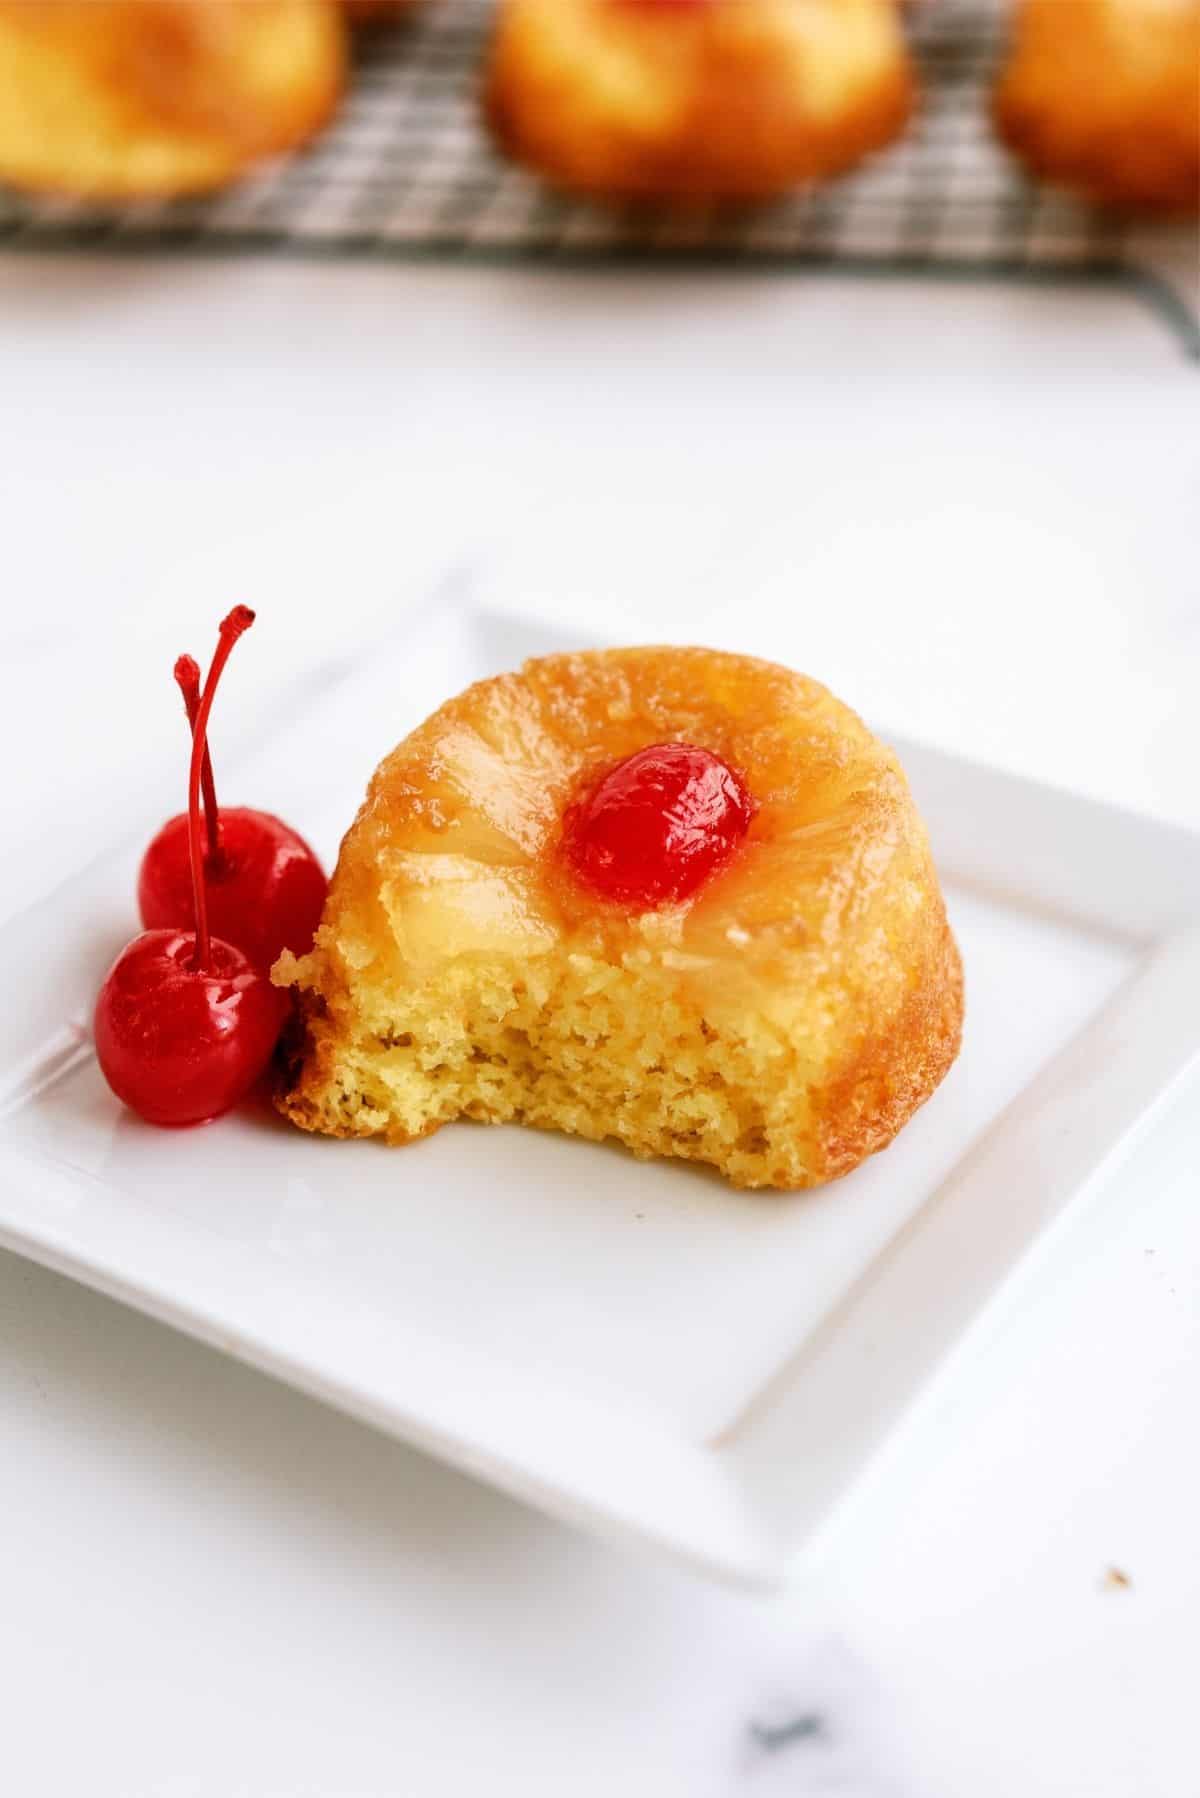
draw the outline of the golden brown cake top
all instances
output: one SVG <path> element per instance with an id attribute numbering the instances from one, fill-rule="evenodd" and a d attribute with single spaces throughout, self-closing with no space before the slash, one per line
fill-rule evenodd
<path id="1" fill-rule="evenodd" d="M 636 947 L 728 954 L 731 944 L 760 965 L 777 957 L 845 952 L 900 862 L 928 855 L 925 836 L 897 761 L 852 712 L 816 681 L 763 660 L 698 648 L 652 647 L 551 656 L 477 685 L 447 703 L 382 761 L 343 849 L 334 883 L 331 916 L 369 914 L 372 892 L 403 889 L 410 902 L 404 916 L 405 953 L 419 957 L 421 938 L 411 900 L 435 878 L 442 898 L 449 858 L 461 859 L 476 915 L 485 911 L 488 931 L 503 925 L 512 944 L 536 953 L 539 938 L 566 932 L 617 957 Z M 757 811 L 734 859 L 689 901 L 642 913 L 599 897 L 572 877 L 559 852 L 565 812 L 589 779 L 634 751 L 665 741 L 689 743 L 717 754 L 744 778 Z M 458 918 L 461 944 L 471 941 L 470 920 Z M 379 930 L 390 939 L 391 918 L 376 910 Z"/>

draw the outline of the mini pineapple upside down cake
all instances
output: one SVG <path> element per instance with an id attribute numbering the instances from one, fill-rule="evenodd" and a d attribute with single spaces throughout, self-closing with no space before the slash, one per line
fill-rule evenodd
<path id="1" fill-rule="evenodd" d="M 852 712 L 815 681 L 761 660 L 699 649 L 645 648 L 551 656 L 475 686 L 446 704 L 385 759 L 346 838 L 311 954 L 281 956 L 272 978 L 299 991 L 299 1016 L 278 1105 L 305 1130 L 407 1143 L 457 1118 L 522 1123 L 623 1143 L 638 1156 L 675 1156 L 713 1165 L 741 1187 L 802 1188 L 834 1179 L 887 1145 L 943 1078 L 961 1044 L 962 973 L 924 829 L 898 762 Z"/>

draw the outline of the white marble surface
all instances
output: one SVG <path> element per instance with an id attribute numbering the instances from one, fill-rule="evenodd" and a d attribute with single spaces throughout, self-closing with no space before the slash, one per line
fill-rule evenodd
<path id="1" fill-rule="evenodd" d="M 1154 320 L 1120 295 L 740 280 L 627 279 L 0 258 L 0 489 L 4 508 L 4 913 L 35 899 L 121 826 L 172 800 L 178 721 L 161 673 L 237 597 L 263 609 L 253 648 L 294 698 L 308 670 L 452 580 L 609 634 L 693 636 L 790 654 L 886 725 L 1200 826 L 1200 602 L 1196 594 L 1197 374 Z M 11 1259 L 0 1260 L 0 1702 L 6 1790 L 108 1798 L 473 1798 L 480 1793 L 722 1798 L 737 1791 L 882 1798 L 1177 1798 L 1196 1777 L 1192 1719 L 1200 1493 L 1200 1225 L 1194 1092 L 1047 1258 L 836 1534 L 820 1573 L 778 1600 L 749 1599 L 587 1541 L 129 1313 Z M 232 749 L 270 722 L 230 714 Z"/>

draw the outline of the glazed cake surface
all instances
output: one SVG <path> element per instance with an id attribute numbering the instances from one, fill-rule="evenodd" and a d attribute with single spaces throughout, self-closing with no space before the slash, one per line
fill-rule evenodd
<path id="1" fill-rule="evenodd" d="M 766 661 L 700 649 L 642 648 L 552 656 L 474 686 L 446 704 L 383 760 L 344 842 L 313 952 L 276 963 L 275 982 L 298 989 L 301 1013 L 278 1104 L 303 1129 L 406 1143 L 458 1118 L 522 1123 L 620 1142 L 634 1152 L 707 1162 L 742 1187 L 802 1188 L 835 1178 L 887 1144 L 943 1077 L 960 1047 L 963 978 L 924 830 L 897 759 L 822 685 Z M 733 858 L 686 901 L 643 911 L 600 897 L 575 878 L 562 850 L 564 817 L 583 786 L 625 756 L 662 741 L 708 748 L 741 773 L 757 809 Z"/>

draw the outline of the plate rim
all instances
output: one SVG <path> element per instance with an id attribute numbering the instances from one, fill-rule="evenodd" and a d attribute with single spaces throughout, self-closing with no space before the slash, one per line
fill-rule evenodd
<path id="1" fill-rule="evenodd" d="M 0 1245 L 140 1311 L 554 1514 L 627 1539 L 653 1542 L 698 1568 L 762 1588 L 780 1583 L 818 1552 L 835 1513 L 876 1475 L 920 1407 L 929 1402 L 968 1344 L 1086 1194 L 1133 1145 L 1200 1057 L 1200 1034 L 1191 1023 L 1200 1007 L 1200 927 L 1185 921 L 1200 914 L 1200 834 L 925 744 L 893 739 L 905 764 L 944 782 L 949 813 L 982 787 L 1009 812 L 1032 809 L 1054 828 L 1070 813 L 1085 848 L 1074 882 L 1085 903 L 1067 913 L 1075 927 L 1098 930 L 1139 953 L 1129 976 L 1033 1077 L 872 1259 L 854 1286 L 720 1436 L 700 1444 L 662 1428 L 656 1433 L 570 1395 L 558 1424 L 571 1430 L 573 1411 L 607 1449 L 636 1444 L 643 1474 L 658 1479 L 662 1491 L 651 1497 L 645 1479 L 599 1492 L 568 1474 L 527 1435 L 516 1450 L 497 1432 L 431 1415 L 412 1391 L 405 1402 L 361 1379 L 340 1378 L 324 1347 L 314 1358 L 185 1298 L 161 1277 L 156 1285 L 122 1272 L 119 1260 L 71 1248 L 61 1232 L 20 1223 L 8 1191 L 14 1181 L 75 1187 L 87 1176 L 56 1168 L 8 1140 L 7 1122 L 42 1086 L 37 1067 L 23 1069 L 0 1116 Z M 1010 1159 L 1004 1133 L 1019 1132 L 1039 1154 L 1043 1213 L 1036 1228 L 1017 1239 L 1006 1267 L 981 1274 L 983 1291 L 939 1314 L 919 1365 L 906 1368 L 907 1387 L 825 1488 L 800 1503 L 792 1490 L 787 1528 L 760 1471 L 810 1385 L 812 1361 L 834 1342 L 844 1358 L 874 1330 L 928 1250 L 931 1219 L 956 1219 Z M 428 621 L 435 631 L 462 626 L 564 637 L 561 625 L 464 601 L 444 609 Z M 11 931 L 71 902 L 108 856 L 93 860 L 9 922 Z M 1002 896 L 1024 909 L 1062 910 L 1063 892 L 1035 881 Z M 1094 884 L 1096 861 L 1114 858 L 1125 884 L 1116 892 Z M 1104 1130 L 1080 1132 L 1091 1105 L 1106 1103 Z M 71 1040 L 47 1046 L 72 1067 Z M 495 1423 L 511 1422 L 512 1406 L 499 1399 Z M 1150 929 L 1169 914 L 1180 928 Z"/>

